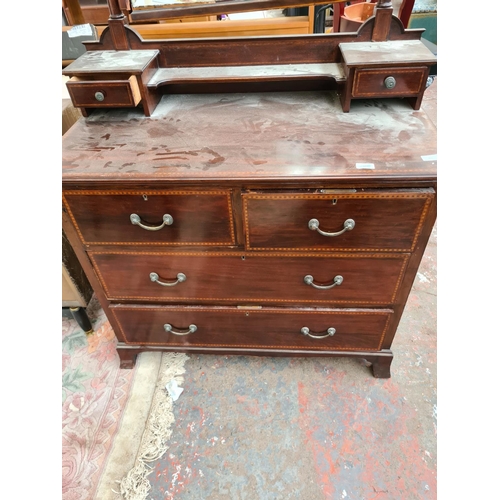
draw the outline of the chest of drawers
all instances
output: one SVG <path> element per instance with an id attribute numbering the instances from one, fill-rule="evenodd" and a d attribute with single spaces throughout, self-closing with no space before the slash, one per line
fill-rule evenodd
<path id="1" fill-rule="evenodd" d="M 119 341 L 118 350 L 123 367 L 132 367 L 139 351 L 156 350 L 224 354 L 363 357 L 372 363 L 375 377 L 390 377 L 391 345 L 436 216 L 436 163 L 424 159 L 436 151 L 436 129 L 423 110 L 413 111 L 400 101 L 384 101 L 384 105 L 369 107 L 355 101 L 349 114 L 344 114 L 337 94 L 329 92 L 190 95 L 165 96 L 149 119 L 134 110 L 97 111 L 74 126 L 63 139 L 63 225 Z"/>

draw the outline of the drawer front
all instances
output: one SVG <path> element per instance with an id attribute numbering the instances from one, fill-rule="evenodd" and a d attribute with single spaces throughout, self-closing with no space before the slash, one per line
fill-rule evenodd
<path id="1" fill-rule="evenodd" d="M 83 242 L 88 244 L 141 245 L 234 245 L 235 241 L 230 191 L 143 191 L 136 193 L 112 191 L 70 191 L 64 193 L 63 200 L 67 210 L 75 225 Z"/>
<path id="2" fill-rule="evenodd" d="M 226 304 L 238 305 L 251 303 L 255 304 L 338 305 L 367 305 L 380 306 L 393 304 L 408 258 L 407 254 L 383 254 L 368 256 L 357 254 L 326 256 L 283 254 L 206 253 L 100 252 L 88 252 L 109 300 L 136 300 L 186 302 L 198 303 L 219 301 Z"/>
<path id="3" fill-rule="evenodd" d="M 412 67 L 410 68 L 388 68 L 366 69 L 359 69 L 355 70 L 352 94 L 353 97 L 372 97 L 379 96 L 381 97 L 417 95 L 423 88 L 427 79 L 428 71 L 428 67 Z M 389 85 L 394 84 L 390 89 L 385 84 L 387 78 L 392 77 L 393 81 L 388 83 Z"/>
<path id="4" fill-rule="evenodd" d="M 324 310 L 302 309 L 267 309 L 249 310 L 227 307 L 128 306 L 119 305 L 110 307 L 128 344 L 160 345 L 184 347 L 220 347 L 280 349 L 329 350 L 379 350 L 391 315 L 391 310 L 345 311 L 337 309 Z M 308 334 L 326 338 L 314 338 L 304 335 L 302 328 L 308 328 Z"/>
<path id="5" fill-rule="evenodd" d="M 403 192 L 399 191 L 395 192 L 340 194 L 249 194 L 243 196 L 246 234 L 246 248 L 256 250 L 287 250 L 291 249 L 321 251 L 413 251 L 417 238 L 431 202 L 435 194 L 432 189 Z M 324 232 L 332 236 L 322 235 L 320 231 Z"/>
<path id="6" fill-rule="evenodd" d="M 140 102 L 141 98 L 136 76 L 132 75 L 128 80 L 104 80 L 86 81 L 74 77 L 67 82 L 67 89 L 74 106 L 97 107 L 126 107 L 135 106 Z"/>

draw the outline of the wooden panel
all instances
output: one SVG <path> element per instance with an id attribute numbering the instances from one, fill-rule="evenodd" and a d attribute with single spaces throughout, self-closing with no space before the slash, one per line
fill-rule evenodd
<path id="1" fill-rule="evenodd" d="M 349 194 L 249 194 L 243 195 L 246 231 L 246 248 L 255 250 L 274 249 L 284 249 L 338 251 L 412 251 L 431 200 L 434 196 L 434 190 L 387 191 Z M 330 233 L 343 231 L 346 220 L 354 220 L 354 228 L 334 237 L 323 236 L 315 230 L 309 229 L 309 222 L 314 219 L 318 220 L 320 230 Z"/>
<path id="2" fill-rule="evenodd" d="M 223 2 L 210 2 L 210 4 L 205 4 L 205 2 L 193 2 L 192 5 L 179 6 L 174 6 L 167 8 L 158 8 L 145 10 L 137 9 L 132 12 L 130 17 L 134 21 L 152 21 L 176 18 L 181 18 L 202 15 L 214 15 L 277 9 L 283 9 L 291 7 L 314 5 L 321 4 L 322 0 L 236 0 L 226 0 Z M 343 0 L 334 0 L 335 3 Z"/>
<path id="3" fill-rule="evenodd" d="M 88 252 L 108 297 L 112 300 L 139 300 L 197 302 L 218 302 L 230 304 L 258 303 L 317 305 L 390 305 L 394 300 L 408 258 L 406 254 L 365 256 L 358 254 L 316 256 L 311 254 L 258 254 L 235 252 L 230 253 L 162 252 Z M 305 283 L 304 278 L 309 275 L 313 276 L 315 285 L 330 286 L 338 275 L 344 281 L 330 289 L 317 289 Z M 163 286 L 149 278 L 151 272 L 157 273 L 160 281 L 167 284 L 178 283 L 173 286 Z M 182 282 L 177 282 L 177 277 L 180 272 L 187 278 Z"/>
<path id="4" fill-rule="evenodd" d="M 124 50 L 120 51 L 110 50 L 105 51 L 86 52 L 76 60 L 63 71 L 63 75 L 76 76 L 86 76 L 91 77 L 96 74 L 104 74 L 108 73 L 115 74 L 119 73 L 140 74 L 158 55 L 158 50 L 136 50 L 132 51 Z"/>
<path id="5" fill-rule="evenodd" d="M 353 97 L 367 97 L 380 96 L 380 97 L 417 95 L 422 89 L 425 84 L 426 78 L 428 71 L 428 67 L 419 67 L 415 68 L 392 68 L 364 69 L 356 70 L 354 80 L 352 94 Z M 386 88 L 384 81 L 389 76 L 394 77 L 396 81 L 396 86 L 390 89 Z"/>
<path id="6" fill-rule="evenodd" d="M 82 12 L 86 23 L 95 24 L 99 24 L 103 25 L 107 24 L 110 14 L 109 9 L 107 5 L 96 5 L 94 6 L 82 6 Z"/>
<path id="7" fill-rule="evenodd" d="M 85 81 L 73 76 L 67 83 L 68 91 L 74 105 L 78 107 L 119 107 L 136 106 L 140 101 L 140 90 L 139 90 L 136 76 L 132 75 L 128 80 L 105 80 Z M 95 96 L 97 92 L 102 93 L 104 98 L 101 102 Z"/>
<path id="8" fill-rule="evenodd" d="M 427 48 L 421 40 L 394 40 L 386 42 L 374 42 L 344 43 L 338 44 L 345 62 L 349 65 L 366 65 L 395 64 L 400 64 L 404 63 L 409 64 L 428 64 L 435 63 L 437 59 L 435 55 Z"/>
<path id="9" fill-rule="evenodd" d="M 76 191 L 64 193 L 64 202 L 69 213 L 79 232 L 81 239 L 86 243 L 179 245 L 183 244 L 200 245 L 234 245 L 234 234 L 230 195 L 230 191 L 143 191 L 134 193 L 127 191 Z M 173 223 L 158 230 L 148 230 L 132 224 L 130 218 L 132 214 L 138 215 L 145 226 L 156 227 L 163 225 L 163 215 L 172 215 Z"/>
<path id="10" fill-rule="evenodd" d="M 283 35 L 304 34 L 308 34 L 309 22 L 307 17 L 302 16 L 300 17 L 291 17 L 250 20 L 191 22 L 180 22 L 161 24 L 133 24 L 132 27 L 145 40 L 171 39 L 180 38 L 200 38 L 223 37 L 247 36 Z"/>
<path id="11" fill-rule="evenodd" d="M 120 326 L 127 343 L 132 344 L 164 345 L 184 347 L 248 347 L 278 349 L 354 350 L 378 350 L 382 342 L 388 320 L 391 315 L 391 310 L 353 310 L 325 309 L 321 310 L 309 309 L 243 309 L 224 307 L 129 306 L 111 305 L 111 309 Z M 324 335 L 330 327 L 336 329 L 335 335 L 322 339 L 316 339 L 305 336 L 300 330 L 304 327 L 308 327 L 311 334 Z M 190 325 L 196 325 L 197 331 L 184 335 L 177 335 L 165 331 L 164 324 L 170 324 L 175 332 L 186 333 Z"/>

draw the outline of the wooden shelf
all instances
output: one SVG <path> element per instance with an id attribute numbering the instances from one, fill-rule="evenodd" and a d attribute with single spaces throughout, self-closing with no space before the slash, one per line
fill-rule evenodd
<path id="1" fill-rule="evenodd" d="M 325 79 L 330 78 L 338 82 L 346 80 L 342 65 L 337 63 L 314 63 L 309 64 L 265 65 L 243 66 L 207 67 L 175 68 L 159 68 L 148 83 L 146 87 L 155 89 L 167 84 L 190 83 L 222 81 L 249 82 L 261 80 L 270 81 L 278 81 L 282 79 Z"/>

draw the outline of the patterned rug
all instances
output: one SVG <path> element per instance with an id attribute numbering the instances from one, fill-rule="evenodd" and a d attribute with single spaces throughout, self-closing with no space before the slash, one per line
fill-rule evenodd
<path id="1" fill-rule="evenodd" d="M 117 340 L 97 301 L 92 301 L 87 311 L 94 328 L 95 334 L 87 338 L 85 334 L 73 319 L 62 317 L 62 500 L 80 500 L 93 499 L 104 463 L 108 453 L 127 399 L 135 370 L 120 370 L 118 356 L 115 348 Z"/>

